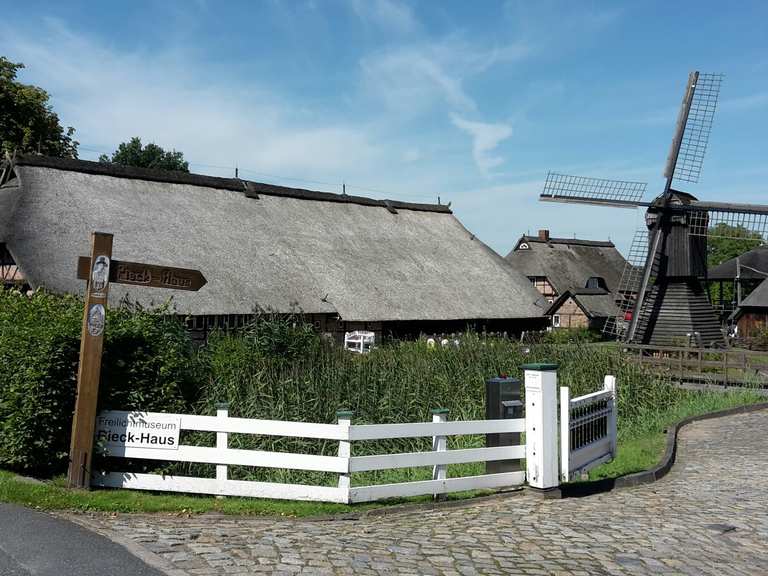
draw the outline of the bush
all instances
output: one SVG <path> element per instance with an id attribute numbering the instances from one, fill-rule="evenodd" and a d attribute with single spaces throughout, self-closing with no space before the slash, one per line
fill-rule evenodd
<path id="1" fill-rule="evenodd" d="M 49 476 L 66 471 L 75 398 L 83 302 L 75 296 L 57 296 L 39 290 L 29 297 L 16 291 L 0 290 L 0 465 L 19 472 L 40 476 Z M 189 338 L 180 322 L 164 314 L 167 310 L 144 310 L 127 304 L 108 313 L 102 369 L 99 408 L 168 411 L 183 411 L 193 401 L 195 356 Z"/>

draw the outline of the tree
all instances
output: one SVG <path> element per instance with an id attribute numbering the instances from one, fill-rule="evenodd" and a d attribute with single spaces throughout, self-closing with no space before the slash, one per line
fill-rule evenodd
<path id="1" fill-rule="evenodd" d="M 73 139 L 75 130 L 71 127 L 64 128 L 49 103 L 49 94 L 40 87 L 17 82 L 17 72 L 25 66 L 21 63 L 15 63 L 0 55 L 0 147 L 3 152 L 34 152 L 51 156 L 70 158 L 76 158 L 78 142 Z"/>
<path id="2" fill-rule="evenodd" d="M 710 268 L 746 252 L 754 248 L 764 242 L 761 234 L 740 225 L 734 226 L 721 222 L 709 230 L 707 245 L 707 260 Z"/>
<path id="3" fill-rule="evenodd" d="M 113 163 L 130 166 L 187 172 L 189 172 L 189 163 L 184 160 L 183 153 L 175 150 L 167 151 L 152 142 L 143 147 L 139 137 L 132 137 L 129 142 L 121 143 L 116 151 L 110 157 L 104 153 L 98 160 L 103 163 Z"/>

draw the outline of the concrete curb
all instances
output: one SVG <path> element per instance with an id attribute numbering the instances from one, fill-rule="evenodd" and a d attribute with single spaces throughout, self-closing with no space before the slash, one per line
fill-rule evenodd
<path id="1" fill-rule="evenodd" d="M 679 421 L 666 430 L 666 444 L 664 454 L 656 466 L 647 470 L 611 479 L 561 486 L 562 497 L 578 497 L 607 492 L 616 488 L 627 488 L 655 482 L 668 474 L 676 460 L 678 434 L 683 427 L 693 422 L 706 420 L 753 412 L 768 409 L 768 402 L 762 402 L 689 417 Z"/>

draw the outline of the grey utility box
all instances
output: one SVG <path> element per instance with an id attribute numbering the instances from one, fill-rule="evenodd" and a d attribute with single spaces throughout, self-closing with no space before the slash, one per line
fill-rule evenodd
<path id="1" fill-rule="evenodd" d="M 523 418 L 524 414 L 524 407 L 521 400 L 521 382 L 518 378 L 498 377 L 486 380 L 486 420 Z M 520 433 L 497 433 L 486 435 L 486 447 L 513 446 L 520 444 Z M 521 469 L 519 460 L 486 461 L 486 473 L 495 473 L 519 471 Z"/>

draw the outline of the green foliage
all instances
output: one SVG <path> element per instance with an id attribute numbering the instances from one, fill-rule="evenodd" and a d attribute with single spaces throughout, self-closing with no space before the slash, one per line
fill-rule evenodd
<path id="1" fill-rule="evenodd" d="M 602 338 L 601 334 L 597 331 L 586 328 L 558 328 L 545 333 L 542 338 L 541 343 L 557 344 L 590 343 L 599 342 Z"/>
<path id="2" fill-rule="evenodd" d="M 253 337 L 252 329 L 239 334 L 219 334 L 212 337 L 204 354 L 209 380 L 203 388 L 196 413 L 213 414 L 217 403 L 228 401 L 231 415 L 236 417 L 332 423 L 336 421 L 335 412 L 341 407 L 353 410 L 355 423 L 386 423 L 426 421 L 432 408 L 448 408 L 450 420 L 484 419 L 484 381 L 501 373 L 522 378 L 520 366 L 524 363 L 550 361 L 560 364 L 560 383 L 571 387 L 575 396 L 600 389 L 605 374 L 615 374 L 621 384 L 619 401 L 620 423 L 627 425 L 648 410 L 674 404 L 685 394 L 668 382 L 648 375 L 634 365 L 627 362 L 616 346 L 576 344 L 534 344 L 526 347 L 505 339 L 483 338 L 475 334 L 462 335 L 459 347 L 429 349 L 423 341 L 389 343 L 374 349 L 370 354 L 358 355 L 324 342 L 318 337 L 307 338 L 303 353 L 294 350 L 291 358 L 272 352 Z M 285 451 L 333 455 L 338 447 L 335 442 L 248 435 L 232 435 L 230 445 L 235 448 Z M 267 469 L 231 467 L 234 478 L 276 481 L 332 483 L 337 480 L 334 475 Z M 355 444 L 355 454 L 429 450 L 429 439 L 403 439 Z M 353 483 L 363 483 L 423 478 L 430 473 L 428 469 L 411 469 L 388 473 L 354 474 Z M 483 446 L 484 437 L 466 437 L 451 438 L 450 448 Z M 180 471 L 209 476 L 212 471 L 203 466 L 181 466 Z M 479 467 L 468 466 L 463 472 L 471 474 L 480 473 Z M 205 435 L 199 435 L 195 441 L 211 442 Z"/>
<path id="3" fill-rule="evenodd" d="M 128 166 L 176 171 L 189 172 L 189 163 L 184 160 L 183 153 L 175 150 L 167 151 L 152 142 L 143 147 L 140 137 L 132 137 L 129 142 L 120 144 L 118 148 L 110 157 L 104 153 L 98 160 L 103 163 L 113 163 Z"/>
<path id="4" fill-rule="evenodd" d="M 24 84 L 17 81 L 17 73 L 25 65 L 13 62 L 0 55 L 0 150 L 11 153 L 15 150 L 22 152 L 34 152 L 57 157 L 76 158 L 78 142 L 73 139 L 74 128 L 61 126 L 59 119 L 49 103 L 49 96 L 46 91 L 36 86 Z"/>
<path id="5" fill-rule="evenodd" d="M 17 291 L 0 290 L 0 464 L 6 468 L 40 476 L 47 476 L 66 470 L 76 385 L 76 378 L 83 307 L 82 300 L 73 296 L 56 296 L 39 290 L 29 297 Z M 193 398 L 195 355 L 188 337 L 180 323 L 160 310 L 146 311 L 131 306 L 108 311 L 100 395 L 100 408 L 176 411 L 184 409 Z"/>
<path id="6" fill-rule="evenodd" d="M 732 226 L 725 223 L 720 223 L 710 229 L 708 233 L 707 250 L 707 262 L 709 267 L 713 267 L 750 250 L 761 244 L 763 239 L 760 233 L 748 229 L 743 226 Z"/>

